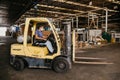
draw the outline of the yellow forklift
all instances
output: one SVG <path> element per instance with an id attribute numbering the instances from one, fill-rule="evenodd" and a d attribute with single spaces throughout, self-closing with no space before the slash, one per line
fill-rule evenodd
<path id="1" fill-rule="evenodd" d="M 19 43 L 13 44 L 11 45 L 10 58 L 10 63 L 15 69 L 16 70 L 20 71 L 24 69 L 25 67 L 34 68 L 48 68 L 52 69 L 57 72 L 65 72 L 72 68 L 71 67 L 73 66 L 71 65 L 72 61 L 76 63 L 87 64 L 109 64 L 106 62 L 84 62 L 76 61 L 76 59 L 74 58 L 81 59 L 87 59 L 85 58 L 87 57 L 75 57 L 75 32 L 73 29 L 73 36 L 71 39 L 71 23 L 69 22 L 64 22 L 65 34 L 65 48 L 64 50 L 61 46 L 61 41 L 57 31 L 56 30 L 55 26 L 53 24 L 50 19 L 40 17 L 42 18 L 26 18 L 24 32 L 23 39 L 23 43 Z M 47 30 L 43 31 L 43 34 L 46 35 L 48 40 L 50 40 L 54 48 L 54 53 L 52 54 L 49 53 L 49 51 L 45 45 L 38 45 L 35 40 L 35 32 L 37 28 L 38 25 L 42 23 L 46 23 L 50 26 L 49 27 Z M 28 39 L 28 35 L 31 36 L 30 42 Z M 88 59 L 100 59 L 98 58 L 87 58 Z"/>
<path id="2" fill-rule="evenodd" d="M 23 39 L 23 43 L 12 44 L 11 46 L 11 50 L 10 55 L 11 55 L 10 60 L 10 64 L 17 70 L 23 70 L 26 66 L 30 68 L 52 68 L 54 71 L 59 72 L 65 72 L 69 69 L 71 68 L 71 55 L 69 55 L 62 51 L 60 38 L 59 37 L 58 32 L 57 34 L 55 26 L 52 23 L 50 19 L 44 18 L 26 18 L 25 26 L 24 31 Z M 43 31 L 43 34 L 49 37 L 46 38 L 51 41 L 54 48 L 54 53 L 52 54 L 50 54 L 46 46 L 44 45 L 39 45 L 36 43 L 35 42 L 35 32 L 37 28 L 38 23 L 39 24 L 44 24 L 42 23 L 47 23 L 49 26 L 49 30 Z M 28 38 L 28 34 L 30 34 L 31 38 L 31 39 L 29 42 L 27 38 Z M 71 49 L 71 45 L 70 44 L 68 45 L 69 47 L 67 48 L 70 48 L 70 49 L 68 50 L 72 50 Z M 69 52 L 69 54 L 72 52 L 70 51 Z M 31 26 L 30 24 L 32 24 L 32 28 Z M 31 28 L 31 31 L 28 31 L 30 30 Z M 72 42 L 69 42 L 69 44 L 70 43 Z M 71 39 L 69 40 L 71 41 Z M 31 32 L 31 35 L 30 33 Z"/>

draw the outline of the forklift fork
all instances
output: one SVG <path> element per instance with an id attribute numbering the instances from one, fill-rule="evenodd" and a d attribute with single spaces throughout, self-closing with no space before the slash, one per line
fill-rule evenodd
<path id="1" fill-rule="evenodd" d="M 72 59 L 72 60 L 74 63 L 83 64 L 91 64 L 95 65 L 93 64 L 99 65 L 112 64 L 114 63 L 109 62 L 105 61 L 108 59 L 104 58 L 100 58 L 88 57 L 76 57 L 75 52 L 75 30 L 73 30 L 72 38 L 73 46 Z"/>

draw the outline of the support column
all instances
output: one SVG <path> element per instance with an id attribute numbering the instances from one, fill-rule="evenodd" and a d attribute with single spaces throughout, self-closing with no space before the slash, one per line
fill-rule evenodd
<path id="1" fill-rule="evenodd" d="M 97 30 L 99 25 L 98 19 L 99 20 L 97 16 Z"/>
<path id="2" fill-rule="evenodd" d="M 90 20 L 89 17 L 90 19 L 89 15 L 89 11 L 88 13 L 88 28 L 90 28 Z"/>
<path id="3" fill-rule="evenodd" d="M 79 26 L 78 22 L 79 20 L 78 19 L 78 15 L 76 18 L 76 27 L 78 30 L 78 24 Z"/>
<path id="4" fill-rule="evenodd" d="M 105 25 L 106 23 L 105 30 L 107 33 L 108 29 L 108 9 L 106 7 L 106 16 Z"/>
<path id="5" fill-rule="evenodd" d="M 74 18 L 72 18 L 72 28 L 74 28 Z"/>

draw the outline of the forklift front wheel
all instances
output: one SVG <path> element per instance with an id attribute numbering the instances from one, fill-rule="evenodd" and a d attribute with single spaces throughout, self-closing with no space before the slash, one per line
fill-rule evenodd
<path id="1" fill-rule="evenodd" d="M 60 58 L 55 59 L 53 63 L 53 70 L 56 72 L 60 73 L 67 72 L 69 68 L 70 67 L 68 62 L 66 58 L 62 57 L 58 57 Z"/>
<path id="2" fill-rule="evenodd" d="M 13 67 L 16 69 L 14 70 L 21 71 L 24 69 L 24 63 L 22 59 L 15 59 L 15 63 L 14 61 Z"/>

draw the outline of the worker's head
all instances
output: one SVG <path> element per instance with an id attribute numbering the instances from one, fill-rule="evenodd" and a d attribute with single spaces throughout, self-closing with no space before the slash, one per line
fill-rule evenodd
<path id="1" fill-rule="evenodd" d="M 44 26 L 40 26 L 39 25 L 38 30 L 43 31 L 44 30 Z"/>

